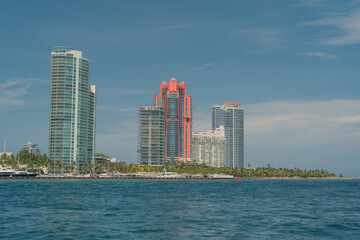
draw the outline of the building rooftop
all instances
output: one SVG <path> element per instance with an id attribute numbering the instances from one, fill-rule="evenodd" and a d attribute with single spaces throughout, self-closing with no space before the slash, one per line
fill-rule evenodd
<path id="1" fill-rule="evenodd" d="M 65 52 L 75 50 L 73 48 L 65 46 L 57 46 L 54 48 L 54 52 Z"/>

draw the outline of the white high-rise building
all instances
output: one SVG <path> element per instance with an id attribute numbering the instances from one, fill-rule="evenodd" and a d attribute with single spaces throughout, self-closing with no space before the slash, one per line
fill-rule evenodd
<path id="1" fill-rule="evenodd" d="M 220 126 L 220 127 L 208 132 L 193 133 L 193 154 L 192 152 L 193 159 L 196 163 L 203 164 L 214 167 L 221 167 L 225 166 L 226 160 L 225 150 L 226 142 L 224 126 Z"/>
<path id="2" fill-rule="evenodd" d="M 38 144 L 35 144 L 31 142 L 29 142 L 27 143 L 22 145 L 21 150 L 26 150 L 33 154 L 35 154 L 39 152 L 41 150 L 38 148 Z"/>
<path id="3" fill-rule="evenodd" d="M 59 162 L 64 166 L 69 166 L 74 164 L 78 166 L 89 161 L 94 162 L 95 140 L 95 116 L 96 94 L 96 89 L 94 85 L 90 85 L 90 61 L 82 57 L 82 52 L 68 47 L 55 47 L 55 49 L 51 54 L 51 75 L 50 98 L 49 131 L 49 158 L 55 162 Z"/>

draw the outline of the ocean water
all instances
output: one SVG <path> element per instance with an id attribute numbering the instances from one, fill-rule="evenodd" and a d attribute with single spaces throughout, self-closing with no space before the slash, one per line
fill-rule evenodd
<path id="1" fill-rule="evenodd" d="M 354 180 L 242 180 L 238 182 L 233 180 L 68 180 L 0 180 L 0 239 L 360 239 L 360 181 Z"/>

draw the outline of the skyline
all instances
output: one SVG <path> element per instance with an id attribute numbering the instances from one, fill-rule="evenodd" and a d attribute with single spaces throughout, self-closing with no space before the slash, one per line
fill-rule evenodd
<path id="1" fill-rule="evenodd" d="M 0 37 L 3 54 L 0 75 L 0 142 L 6 134 L 8 151 L 18 152 L 22 144 L 30 141 L 38 144 L 42 152 L 46 152 L 48 136 L 48 112 L 50 80 L 50 53 L 55 46 L 70 46 L 80 51 L 91 61 L 91 82 L 98 86 L 96 152 L 103 152 L 124 161 L 136 163 L 136 116 L 138 106 L 149 105 L 158 89 L 160 83 L 174 77 L 180 82 L 185 81 L 194 99 L 194 132 L 211 130 L 211 106 L 228 101 L 241 102 L 245 110 L 245 166 L 249 161 L 252 167 L 271 165 L 275 167 L 296 167 L 308 169 L 324 168 L 332 172 L 353 176 L 360 176 L 360 112 L 358 56 L 360 37 L 358 25 L 360 21 L 360 5 L 358 1 L 308 1 L 274 1 L 229 2 L 207 1 L 172 3 L 158 1 L 154 4 L 143 1 L 133 2 L 108 1 L 100 4 L 96 1 L 87 1 L 88 5 L 82 5 L 83 1 L 56 3 L 36 1 L 2 1 L 0 11 L 1 25 L 6 33 Z"/>

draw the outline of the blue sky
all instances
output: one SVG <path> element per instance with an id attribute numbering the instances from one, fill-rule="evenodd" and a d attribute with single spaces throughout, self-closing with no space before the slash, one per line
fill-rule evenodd
<path id="1" fill-rule="evenodd" d="M 5 0 L 0 2 L 0 51 L 0 141 L 7 137 L 7 151 L 18 152 L 22 143 L 30 141 L 37 143 L 43 152 L 47 152 L 50 68 L 50 54 L 55 46 L 70 46 L 83 52 L 83 56 L 91 60 L 91 82 L 97 86 L 97 130 L 96 151 L 105 153 L 127 162 L 136 162 L 136 135 L 137 107 L 153 104 L 153 95 L 158 94 L 160 83 L 174 77 L 180 81 L 185 81 L 194 102 L 194 131 L 207 131 L 210 127 L 211 106 L 226 101 L 241 102 L 245 110 L 245 162 L 255 167 L 264 166 L 268 163 L 275 167 L 323 168 L 350 176 L 360 176 L 360 107 L 359 84 L 360 1 L 305 0 L 291 1 L 282 0 L 274 1 L 261 0 L 241 1 L 60 1 L 15 1 Z"/>

